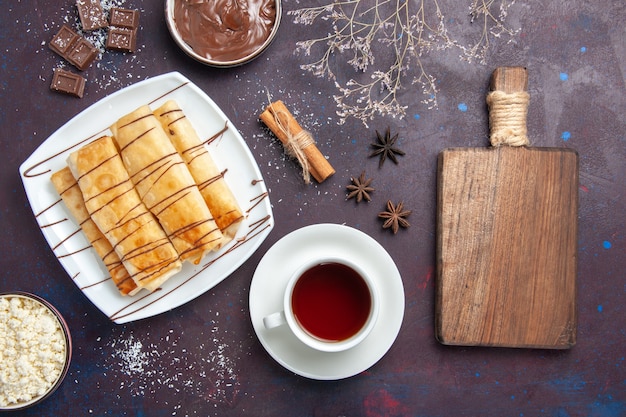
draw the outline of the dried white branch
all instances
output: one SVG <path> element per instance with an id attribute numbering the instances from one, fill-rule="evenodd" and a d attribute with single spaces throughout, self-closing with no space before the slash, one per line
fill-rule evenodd
<path id="1" fill-rule="evenodd" d="M 464 61 L 484 64 L 491 43 L 490 39 L 505 36 L 513 37 L 517 32 L 504 25 L 507 13 L 516 0 L 471 0 L 469 17 L 471 22 L 480 22 L 481 37 L 471 45 L 462 44 L 448 33 L 445 17 L 436 0 L 342 0 L 315 7 L 303 8 L 289 12 L 297 24 L 312 25 L 319 20 L 330 22 L 332 31 L 325 36 L 297 42 L 295 51 L 314 58 L 300 67 L 319 77 L 326 77 L 333 81 L 339 93 L 333 97 L 338 107 L 339 124 L 343 124 L 350 116 L 361 120 L 365 125 L 377 115 L 384 115 L 403 118 L 406 114 L 407 106 L 400 103 L 399 94 L 407 77 L 412 76 L 412 84 L 420 85 L 424 98 L 422 102 L 430 108 L 437 107 L 437 88 L 435 79 L 424 66 L 421 59 L 425 54 L 450 48 L 458 48 Z M 345 57 L 345 62 L 355 70 L 355 76 L 341 83 L 332 68 L 332 56 Z M 390 50 L 393 57 L 392 63 L 380 55 L 388 56 Z"/>

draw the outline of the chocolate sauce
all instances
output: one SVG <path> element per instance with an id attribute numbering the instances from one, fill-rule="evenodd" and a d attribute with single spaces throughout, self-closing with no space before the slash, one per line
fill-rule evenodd
<path id="1" fill-rule="evenodd" d="M 200 276 L 217 261 L 239 249 L 247 243 L 252 241 L 259 235 L 272 226 L 272 218 L 269 214 L 257 219 L 251 219 L 247 231 L 244 235 L 235 239 L 217 256 L 205 258 L 199 269 L 170 290 L 164 292 L 162 288 L 157 288 L 153 292 L 142 295 L 138 295 L 117 311 L 109 316 L 110 320 L 115 321 L 138 313 L 154 304 Z M 88 137 L 81 139 L 54 153 L 45 156 L 39 161 L 34 162 L 32 166 L 27 167 L 23 173 L 23 177 L 27 179 L 36 178 L 45 175 L 49 175 L 52 170 L 46 165 L 61 157 L 68 152 L 89 143 L 105 134 L 106 128 Z M 41 230 L 69 220 L 65 217 L 45 225 L 39 218 L 63 202 L 60 198 L 33 215 L 38 219 Z M 269 198 L 268 192 L 264 192 L 249 200 L 250 206 L 246 211 L 246 217 L 265 199 Z M 56 253 L 61 245 L 55 246 L 55 252 L 58 259 L 69 258 L 92 248 L 90 243 L 71 252 L 60 254 Z M 148 103 L 150 106 L 190 83 L 184 82 L 161 95 Z M 108 285 L 111 275 L 102 280 L 79 286 L 82 291 L 101 285 Z M 220 131 L 203 143 L 208 144 L 220 137 L 228 128 L 227 122 Z M 118 227 L 123 227 L 125 223 L 150 213 L 145 213 L 130 219 L 122 218 Z M 75 229 L 62 238 L 63 243 L 77 234 Z M 79 271 L 70 277 L 75 282 L 84 271 Z M 263 181 L 262 179 L 252 179 L 250 185 L 254 186 Z M 168 243 L 164 242 L 152 242 L 152 246 Z M 135 189 L 131 187 L 127 192 Z M 140 251 L 145 248 L 136 248 Z M 137 253 L 130 256 L 139 256 Z M 149 302 L 143 302 L 148 298 Z M 128 212 L 133 212 L 134 208 Z"/>
<path id="2" fill-rule="evenodd" d="M 151 293 L 149 293 L 137 298 L 110 316 L 109 319 L 113 321 L 132 315 L 151 305 L 192 281 L 199 276 L 208 268 L 220 259 L 236 250 L 246 243 L 250 241 L 260 234 L 266 229 L 271 227 L 271 216 L 268 215 L 250 224 L 248 232 L 243 236 L 235 240 L 232 245 L 219 255 L 206 261 L 200 268 L 200 269 L 171 289 L 162 293 L 162 287 Z M 146 304 L 138 307 L 134 307 L 135 304 L 149 297 L 153 299 Z M 262 193 L 259 198 L 267 198 L 267 193 Z"/>
<path id="3" fill-rule="evenodd" d="M 263 45 L 268 38 L 276 20 L 276 11 L 275 0 L 175 0 L 174 9 L 174 19 L 176 27 L 182 38 L 197 54 L 216 61 L 224 62 L 235 61 L 250 55 Z"/>

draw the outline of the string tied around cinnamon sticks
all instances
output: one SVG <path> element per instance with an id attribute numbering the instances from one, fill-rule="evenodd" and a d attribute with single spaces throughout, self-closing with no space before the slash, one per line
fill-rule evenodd
<path id="1" fill-rule="evenodd" d="M 312 135 L 308 130 L 304 129 L 294 134 L 289 129 L 288 122 L 286 126 L 282 121 L 286 119 L 290 116 L 282 110 L 278 109 L 275 109 L 272 103 L 270 103 L 271 112 L 273 113 L 276 124 L 286 139 L 283 145 L 287 154 L 291 157 L 296 159 L 300 164 L 302 168 L 302 175 L 303 179 L 306 184 L 310 184 L 310 168 L 308 160 L 303 150 L 305 147 L 315 144 L 315 140 Z"/>
<path id="2" fill-rule="evenodd" d="M 497 90 L 489 92 L 486 99 L 489 108 L 490 140 L 492 146 L 497 147 L 502 145 L 515 146 L 525 146 L 529 144 L 526 123 L 530 95 L 526 91 L 508 92 Z"/>
<path id="3" fill-rule="evenodd" d="M 266 125 L 277 137 L 282 143 L 285 150 L 288 155 L 296 159 L 302 167 L 302 178 L 306 184 L 310 184 L 310 176 L 312 176 L 320 183 L 335 173 L 334 169 L 316 146 L 314 138 L 310 132 L 302 128 L 281 100 L 269 103 L 265 110 L 259 117 Z"/>

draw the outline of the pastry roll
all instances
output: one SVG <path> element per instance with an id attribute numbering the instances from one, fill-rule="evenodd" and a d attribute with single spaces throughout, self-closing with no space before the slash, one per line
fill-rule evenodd
<path id="1" fill-rule="evenodd" d="M 227 240 L 233 239 L 244 217 L 239 205 L 224 178 L 225 171 L 220 170 L 190 121 L 174 100 L 169 100 L 154 112 L 172 143 L 187 165 L 191 174 L 196 182 L 205 201 L 214 217 L 215 221 Z M 226 127 L 216 135 L 222 134 Z"/>
<path id="2" fill-rule="evenodd" d="M 93 221 L 107 238 L 137 285 L 150 291 L 157 289 L 162 283 L 181 269 L 181 262 L 175 249 L 156 219 L 143 204 L 130 179 L 112 138 L 108 136 L 104 136 L 70 154 L 67 163 L 80 187 L 86 207 Z"/>
<path id="3" fill-rule="evenodd" d="M 117 143 L 123 160 L 137 191 L 145 205 L 158 219 L 182 259 L 198 263 L 204 254 L 219 246 L 224 236 L 217 226 L 197 186 L 186 165 L 168 138 L 149 106 L 145 105 L 118 120 L 110 128 Z"/>
<path id="4" fill-rule="evenodd" d="M 73 217 L 77 221 L 83 232 L 93 247 L 104 263 L 113 281 L 122 295 L 133 295 L 140 290 L 124 266 L 108 240 L 92 220 L 85 206 L 82 193 L 76 181 L 69 168 L 70 167 L 66 167 L 52 175 L 51 180 L 55 188 Z"/>

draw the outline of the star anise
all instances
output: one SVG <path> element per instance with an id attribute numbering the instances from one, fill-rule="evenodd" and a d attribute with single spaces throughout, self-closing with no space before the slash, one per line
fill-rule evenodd
<path id="1" fill-rule="evenodd" d="M 364 199 L 367 201 L 371 201 L 370 193 L 376 190 L 370 186 L 372 179 L 365 179 L 365 172 L 362 172 L 358 178 L 351 177 L 352 184 L 346 187 L 349 192 L 346 199 L 355 198 L 357 203 L 359 203 Z"/>
<path id="2" fill-rule="evenodd" d="M 406 218 L 411 214 L 411 210 L 404 210 L 403 202 L 399 202 L 395 207 L 390 199 L 387 203 L 387 211 L 380 212 L 377 216 L 385 220 L 383 226 L 384 229 L 391 228 L 391 229 L 395 235 L 398 231 L 400 226 L 407 229 L 410 225 Z"/>
<path id="3" fill-rule="evenodd" d="M 396 164 L 398 164 L 398 159 L 397 161 L 396 155 L 405 155 L 405 152 L 399 149 L 394 146 L 398 138 L 398 134 L 395 134 L 392 138 L 389 126 L 388 126 L 384 135 L 382 135 L 376 130 L 377 139 L 377 143 L 372 143 L 371 145 L 375 150 L 368 157 L 380 156 L 379 165 L 379 169 L 383 165 L 387 157 L 392 160 Z"/>

